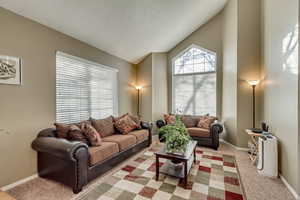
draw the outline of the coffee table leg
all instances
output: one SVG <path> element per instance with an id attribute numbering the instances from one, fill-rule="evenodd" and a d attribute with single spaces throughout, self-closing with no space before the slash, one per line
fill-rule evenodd
<path id="1" fill-rule="evenodd" d="M 159 158 L 156 154 L 156 181 L 158 181 L 159 177 Z"/>
<path id="2" fill-rule="evenodd" d="M 188 173 L 187 166 L 187 161 L 185 161 L 184 164 L 184 181 L 185 189 L 187 189 L 188 179 L 188 175 L 187 171 Z"/>

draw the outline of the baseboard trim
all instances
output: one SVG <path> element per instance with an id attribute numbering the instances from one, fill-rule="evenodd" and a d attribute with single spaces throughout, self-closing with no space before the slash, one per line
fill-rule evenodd
<path id="1" fill-rule="evenodd" d="M 223 139 L 220 139 L 220 141 L 224 143 L 229 145 L 237 150 L 242 151 L 249 151 L 249 148 L 246 148 L 238 147 L 228 142 Z"/>
<path id="2" fill-rule="evenodd" d="M 38 177 L 38 174 L 35 174 L 33 175 L 20 180 L 8 185 L 1 187 L 0 190 L 5 191 L 9 190 L 21 184 L 25 183 Z"/>
<path id="3" fill-rule="evenodd" d="M 300 197 L 295 190 L 287 181 L 282 175 L 283 174 L 279 174 L 280 179 L 281 179 L 284 184 L 292 194 L 295 198 L 297 200 L 299 200 L 300 198 Z"/>

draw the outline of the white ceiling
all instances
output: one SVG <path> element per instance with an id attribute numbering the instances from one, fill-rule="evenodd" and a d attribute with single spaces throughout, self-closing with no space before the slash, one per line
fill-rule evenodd
<path id="1" fill-rule="evenodd" d="M 140 61 L 143 57 L 151 52 L 164 52 L 168 51 L 207 21 L 218 13 L 226 4 L 227 0 L 0 0 L 0 6 L 52 28 L 66 34 L 85 42 L 93 46 L 133 63 Z"/>

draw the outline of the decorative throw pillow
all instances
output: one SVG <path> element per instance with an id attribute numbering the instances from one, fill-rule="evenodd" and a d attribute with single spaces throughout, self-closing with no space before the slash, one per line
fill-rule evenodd
<path id="1" fill-rule="evenodd" d="M 92 126 L 95 128 L 102 138 L 108 136 L 113 135 L 114 131 L 115 132 L 113 123 L 113 119 L 112 116 L 106 118 L 104 119 L 95 120 L 97 119 L 91 119 L 92 123 Z"/>
<path id="2" fill-rule="evenodd" d="M 164 119 L 167 125 L 168 124 L 174 124 L 176 122 L 176 118 L 175 115 L 168 114 L 164 114 Z"/>
<path id="3" fill-rule="evenodd" d="M 141 121 L 137 116 L 129 115 L 130 118 L 136 123 L 137 127 L 137 129 L 141 129 Z"/>
<path id="4" fill-rule="evenodd" d="M 101 139 L 100 135 L 92 125 L 88 123 L 82 123 L 81 126 L 81 130 L 84 134 L 85 136 L 88 140 L 92 147 L 93 146 L 100 146 L 101 144 Z"/>
<path id="5" fill-rule="evenodd" d="M 201 116 L 199 121 L 197 127 L 202 128 L 209 129 L 211 125 L 216 119 L 215 117 L 209 116 Z"/>
<path id="6" fill-rule="evenodd" d="M 70 126 L 70 130 L 68 134 L 68 139 L 72 141 L 78 141 L 82 142 L 86 144 L 89 144 L 89 142 L 82 130 L 77 126 L 73 124 L 71 125 Z"/>
<path id="7" fill-rule="evenodd" d="M 62 123 L 54 123 L 55 127 L 56 127 L 57 135 L 58 138 L 65 138 L 65 140 L 68 136 L 68 132 L 70 131 L 70 125 Z"/>
<path id="8" fill-rule="evenodd" d="M 135 129 L 138 127 L 136 123 L 127 115 L 115 122 L 115 126 L 117 130 L 123 134 L 126 134 Z"/>
<path id="9" fill-rule="evenodd" d="M 120 119 L 126 116 L 127 115 L 129 115 L 129 113 L 126 113 L 118 117 L 116 117 L 112 116 L 114 123 Z"/>

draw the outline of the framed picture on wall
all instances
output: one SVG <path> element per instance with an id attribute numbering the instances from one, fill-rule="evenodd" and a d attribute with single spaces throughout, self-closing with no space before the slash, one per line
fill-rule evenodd
<path id="1" fill-rule="evenodd" d="M 0 84 L 7 84 L 20 85 L 21 83 L 21 60 L 20 58 L 8 56 L 0 55 Z"/>

